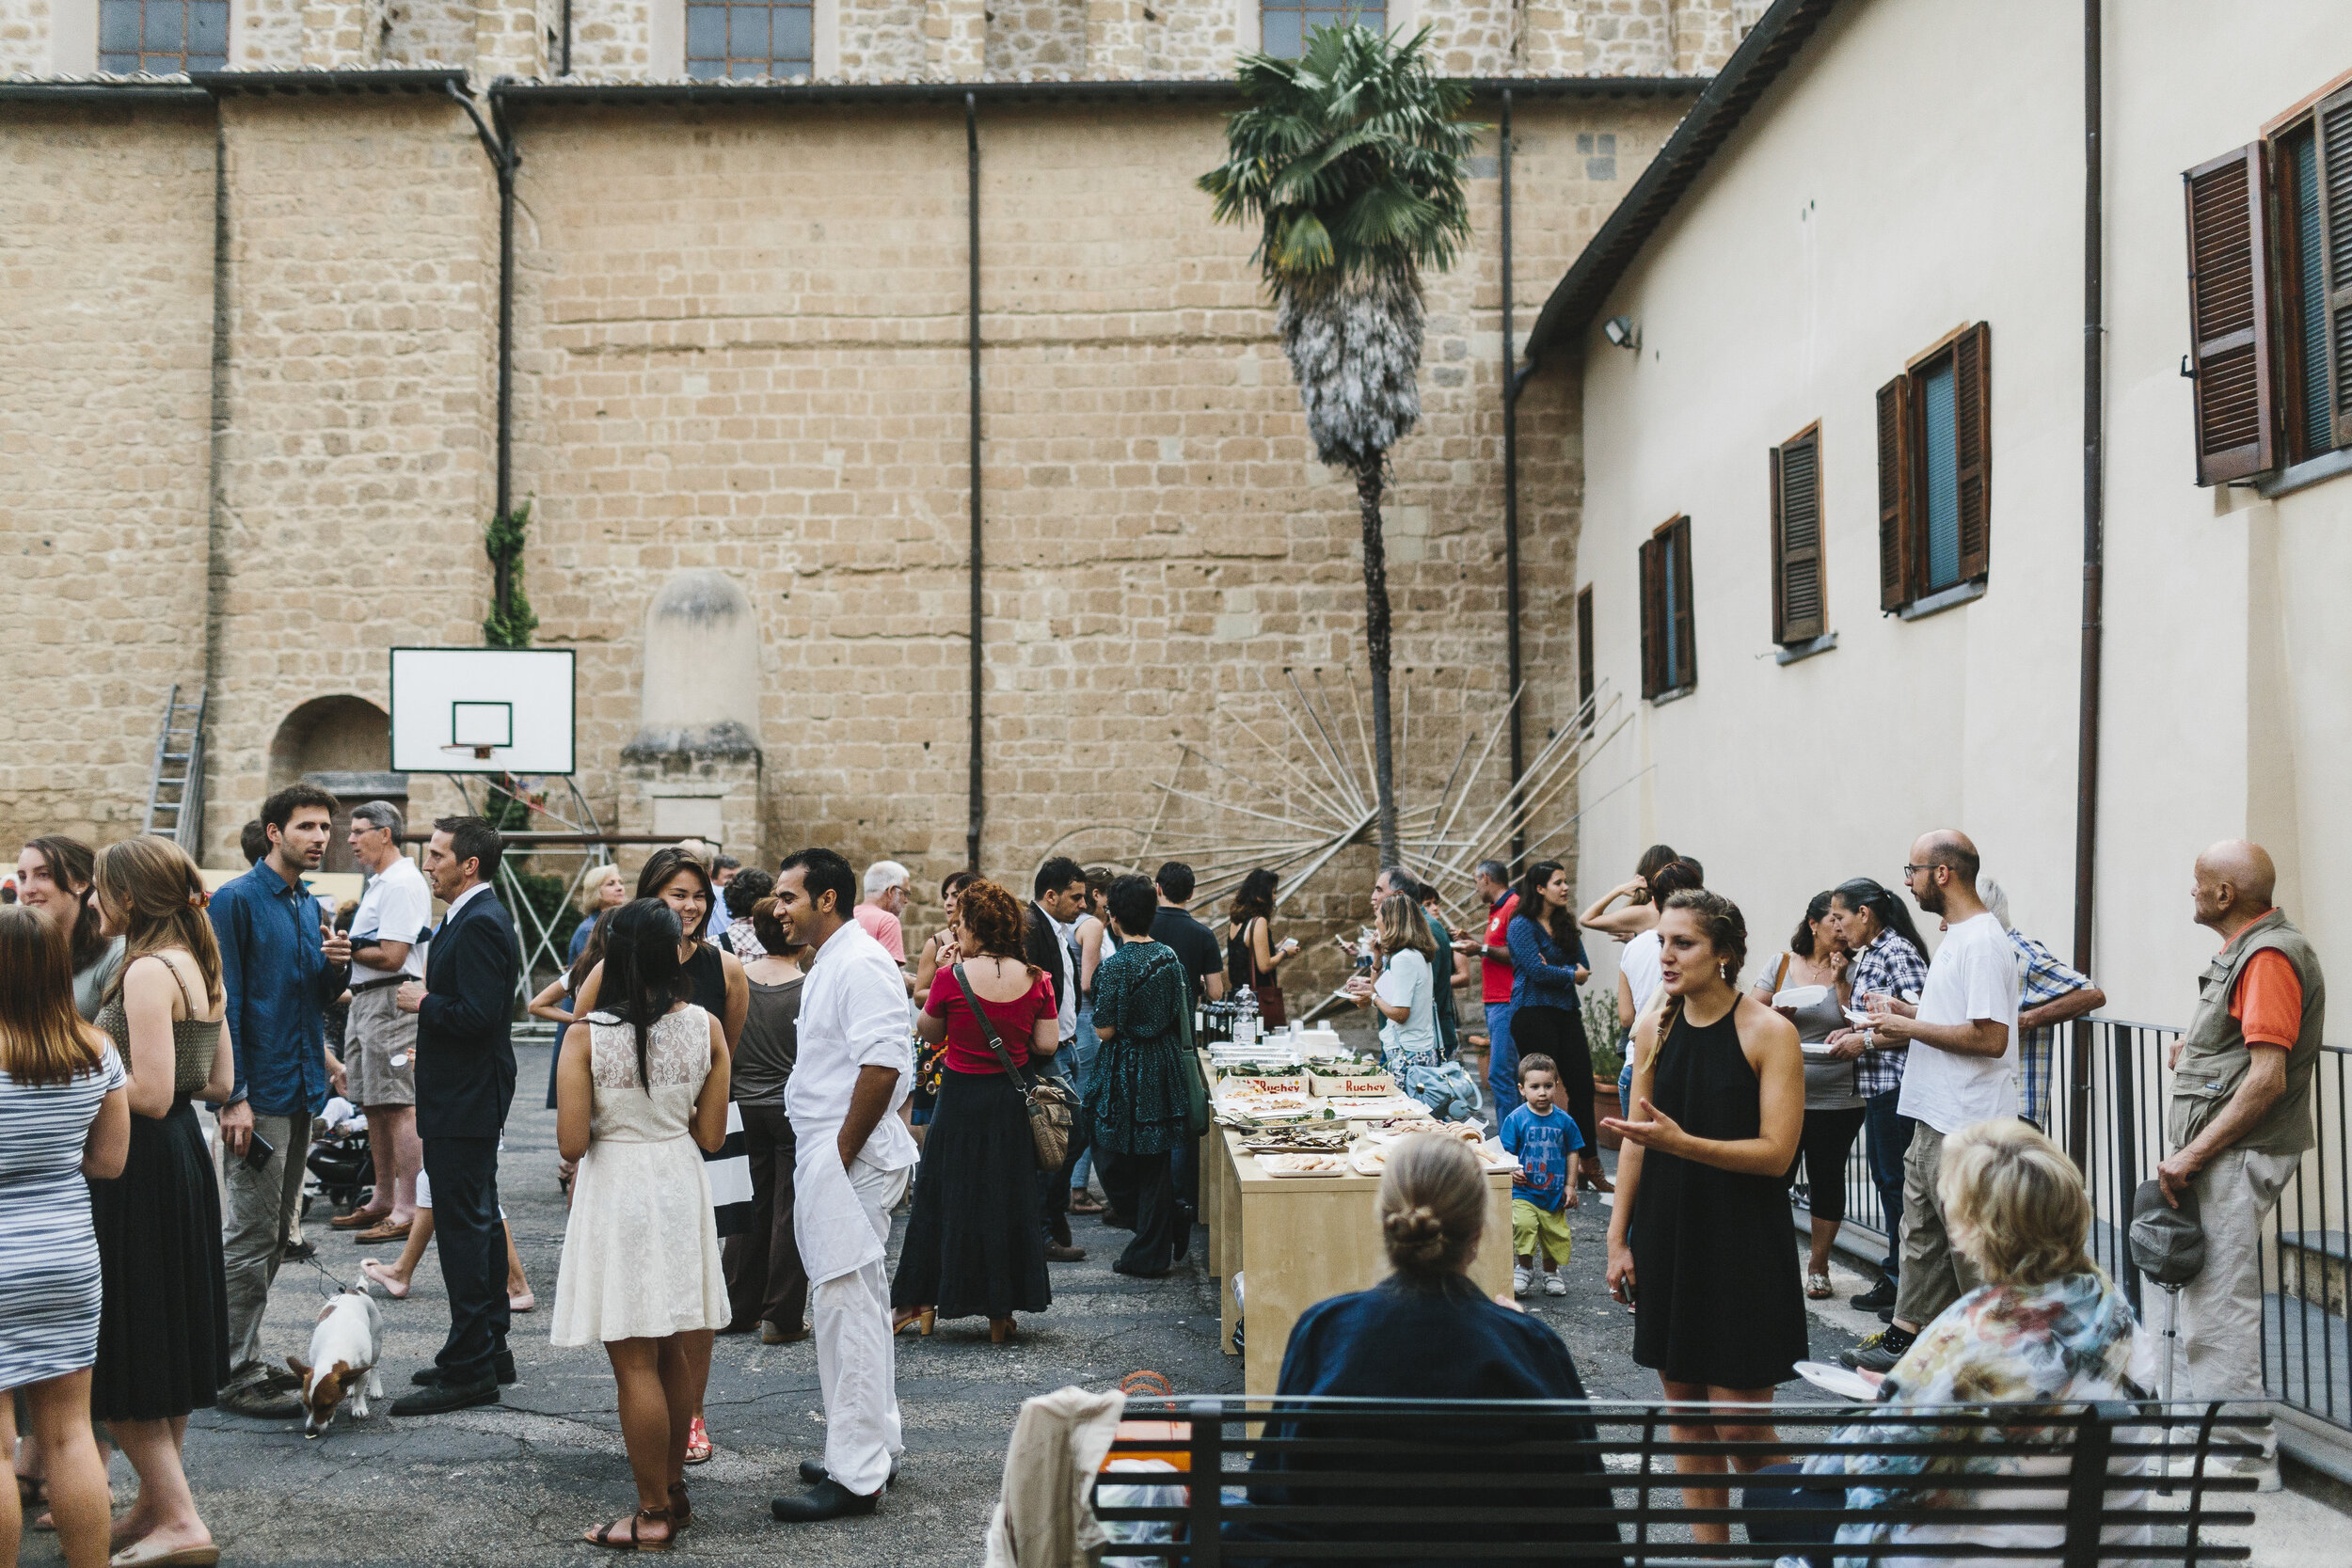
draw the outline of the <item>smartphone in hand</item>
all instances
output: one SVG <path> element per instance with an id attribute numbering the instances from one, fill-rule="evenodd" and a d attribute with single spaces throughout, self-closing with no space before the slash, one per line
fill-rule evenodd
<path id="1" fill-rule="evenodd" d="M 265 1169 L 269 1162 L 276 1152 L 275 1146 L 256 1132 L 248 1133 L 248 1146 L 243 1157 L 248 1168 L 258 1172 Z"/>

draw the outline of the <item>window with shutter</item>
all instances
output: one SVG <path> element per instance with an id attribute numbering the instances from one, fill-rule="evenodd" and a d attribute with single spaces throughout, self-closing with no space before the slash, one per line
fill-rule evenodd
<path id="1" fill-rule="evenodd" d="M 1668 638 L 1667 690 L 1682 691 L 1695 687 L 1694 620 L 1692 583 L 1690 521 L 1683 516 L 1669 524 L 1664 534 L 1668 555 L 1662 571 L 1669 595 L 1667 625 L 1670 634 Z"/>
<path id="2" fill-rule="evenodd" d="M 1595 663 L 1595 633 L 1593 622 L 1594 589 L 1589 586 L 1580 592 L 1576 600 L 1578 664 L 1578 691 L 1581 708 L 1585 715 L 1585 726 L 1588 730 L 1593 722 L 1593 700 L 1596 683 Z"/>
<path id="3" fill-rule="evenodd" d="M 2276 143 L 2280 220 L 2273 233 L 2280 249 L 2276 271 L 2280 286 L 2282 420 L 2289 461 L 2308 459 L 2334 449 L 2333 382 L 2326 280 L 2327 251 L 2315 123 L 2307 120 L 2280 136 Z"/>
<path id="4" fill-rule="evenodd" d="M 1826 632 L 1820 467 L 1820 435 L 1818 423 L 1770 452 L 1774 639 L 1783 644 L 1806 641 Z"/>
<path id="5" fill-rule="evenodd" d="M 1881 388 L 1877 395 L 1877 425 L 1879 496 L 1879 559 L 1883 611 L 1896 611 L 1912 600 L 1910 553 L 1913 531 L 1913 484 L 1911 430 L 1911 379 L 1901 374 Z"/>
<path id="6" fill-rule="evenodd" d="M 2315 166 L 2325 286 L 2326 348 L 2331 394 L 2332 445 L 2352 447 L 2352 87 L 2323 100 L 2315 114 Z"/>
<path id="7" fill-rule="evenodd" d="M 2266 162 L 2257 142 L 2189 170 L 2184 176 L 2186 211 L 2198 483 L 2208 486 L 2268 470 L 2276 465 L 2267 292 Z"/>
<path id="8" fill-rule="evenodd" d="M 1989 560 L 1990 407 L 1989 325 L 1980 322 L 1970 327 L 1953 345 L 1952 363 L 1954 392 L 1954 451 L 1957 550 L 1956 581 L 1977 580 L 1988 575 Z"/>
<path id="9" fill-rule="evenodd" d="M 1664 597 L 1661 566 L 1662 544 L 1655 535 L 1640 544 L 1638 554 L 1640 583 L 1640 630 L 1642 671 L 1642 694 L 1645 699 L 1657 697 L 1663 689 L 1661 621 Z"/>

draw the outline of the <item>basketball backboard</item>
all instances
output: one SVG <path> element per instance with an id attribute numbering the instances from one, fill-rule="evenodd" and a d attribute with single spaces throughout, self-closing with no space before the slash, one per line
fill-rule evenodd
<path id="1" fill-rule="evenodd" d="M 391 767 L 394 771 L 568 775 L 575 771 L 574 724 L 575 721 L 574 653 L 566 649 L 518 649 L 397 647 L 390 649 Z"/>

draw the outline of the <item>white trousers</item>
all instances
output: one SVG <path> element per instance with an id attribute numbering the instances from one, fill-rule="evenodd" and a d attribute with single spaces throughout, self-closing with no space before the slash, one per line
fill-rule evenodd
<path id="1" fill-rule="evenodd" d="M 2292 1157 L 2233 1148 L 2220 1154 L 2193 1179 L 2206 1246 L 2206 1259 L 2201 1274 L 2180 1291 L 2180 1335 L 2185 1365 L 2174 1396 L 2182 1400 L 2265 1399 L 2262 1359 L 2260 1251 L 2262 1225 L 2300 1162 Z"/>
<path id="2" fill-rule="evenodd" d="M 895 1341 L 891 1327 L 890 1286 L 881 1259 L 815 1285 L 811 1293 L 813 1327 L 827 1427 L 825 1464 L 830 1478 L 852 1493 L 867 1497 L 884 1488 L 894 1459 L 903 1450 L 900 1416 L 895 1389 Z M 882 1172 L 861 1163 L 849 1170 L 850 1187 L 875 1234 L 886 1243 L 892 1211 L 906 1190 L 910 1170 Z"/>

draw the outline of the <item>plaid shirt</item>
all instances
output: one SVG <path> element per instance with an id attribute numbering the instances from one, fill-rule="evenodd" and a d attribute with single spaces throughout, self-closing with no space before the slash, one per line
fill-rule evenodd
<path id="1" fill-rule="evenodd" d="M 1906 941 L 1891 930 L 1883 930 L 1853 959 L 1849 977 L 1855 1006 L 1860 1008 L 1864 995 L 1875 992 L 1897 995 L 1924 987 L 1928 972 L 1927 960 Z M 1867 1100 L 1900 1088 L 1907 1056 L 1907 1041 L 1867 1048 L 1855 1061 L 1856 1092 Z"/>
<path id="2" fill-rule="evenodd" d="M 2049 1004 L 2092 985 L 2089 977 L 2059 960 L 2036 940 L 2011 928 L 2008 934 L 2019 957 L 2021 971 L 2020 1013 Z M 2021 1117 L 2041 1128 L 2048 1128 L 2049 1080 L 2056 1026 L 2044 1026 L 2020 1032 Z"/>

